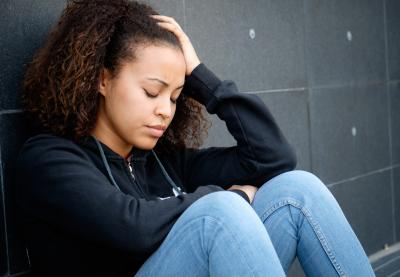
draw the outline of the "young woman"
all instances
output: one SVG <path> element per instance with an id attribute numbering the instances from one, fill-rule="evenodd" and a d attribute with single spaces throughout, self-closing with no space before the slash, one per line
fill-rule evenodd
<path id="1" fill-rule="evenodd" d="M 257 96 L 238 92 L 233 82 L 220 80 L 200 61 L 187 36 L 172 18 L 159 15 L 148 6 L 127 0 L 81 0 L 69 2 L 58 23 L 30 65 L 25 76 L 23 102 L 36 133 L 25 142 L 18 159 L 17 200 L 23 214 L 22 221 L 33 272 L 37 276 L 210 276 L 285 276 L 296 255 L 308 276 L 374 276 L 367 257 L 336 201 L 325 186 L 316 176 L 304 171 L 295 171 L 295 156 L 267 108 Z M 206 124 L 202 111 L 203 105 L 206 111 L 223 119 L 238 145 L 233 147 L 198 149 Z"/>

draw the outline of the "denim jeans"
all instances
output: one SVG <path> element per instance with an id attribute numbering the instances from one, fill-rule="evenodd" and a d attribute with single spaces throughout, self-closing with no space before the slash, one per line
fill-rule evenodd
<path id="1" fill-rule="evenodd" d="M 181 215 L 162 244 L 141 267 L 135 276 L 274 276 L 285 276 L 296 256 L 307 276 L 375 276 L 363 249 L 334 197 L 318 177 L 306 171 L 296 170 L 278 175 L 267 182 L 258 190 L 251 205 L 238 195 L 232 192 L 226 191 L 211 193 L 197 200 Z"/>

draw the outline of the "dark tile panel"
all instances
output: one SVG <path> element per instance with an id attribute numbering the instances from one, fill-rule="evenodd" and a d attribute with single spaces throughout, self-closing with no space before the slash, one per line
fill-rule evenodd
<path id="1" fill-rule="evenodd" d="M 392 83 L 388 85 L 389 92 L 390 96 L 391 112 L 391 125 L 392 147 L 392 152 L 393 164 L 400 164 L 400 82 Z"/>
<path id="2" fill-rule="evenodd" d="M 388 55 L 389 77 L 390 80 L 400 80 L 400 1 L 396 0 L 383 0 L 386 1 L 386 23 L 387 29 Z"/>
<path id="3" fill-rule="evenodd" d="M 385 171 L 335 185 L 330 189 L 338 201 L 347 219 L 358 237 L 368 256 L 384 248 L 384 244 L 393 244 L 392 200 L 390 180 L 390 170 Z"/>
<path id="4" fill-rule="evenodd" d="M 304 277 L 306 276 L 297 258 L 296 258 L 289 271 L 287 276 L 290 277 Z"/>
<path id="5" fill-rule="evenodd" d="M 400 241 L 400 166 L 393 168 L 393 177 L 394 197 L 394 210 L 395 214 L 394 219 L 395 219 L 396 239 L 398 241 Z"/>
<path id="6" fill-rule="evenodd" d="M 4 199 L 3 196 L 3 175 L 2 171 L 1 154 L 1 150 L 0 153 L 0 276 L 3 276 L 8 270 L 7 259 L 6 236 L 6 228 L 4 216 L 3 203 Z"/>
<path id="7" fill-rule="evenodd" d="M 173 17 L 181 26 L 183 29 L 184 25 L 184 7 L 183 0 L 161 0 L 163 1 L 157 0 L 145 0 L 144 3 L 148 4 L 154 8 L 160 14 Z"/>
<path id="8" fill-rule="evenodd" d="M 298 162 L 297 169 L 302 169 L 307 171 L 311 171 L 310 156 L 310 147 L 309 143 L 310 139 L 310 135 L 309 130 L 310 130 L 308 114 L 308 91 L 304 90 L 302 91 L 280 92 L 259 94 L 259 95 L 269 108 L 271 112 L 274 116 L 283 133 L 296 152 Z"/>
<path id="9" fill-rule="evenodd" d="M 222 78 L 236 80 L 240 91 L 257 91 L 270 89 L 301 87 L 306 87 L 306 80 L 304 54 L 303 19 L 302 1 L 292 0 L 282 0 L 278 1 L 258 0 L 243 1 L 239 0 L 223 0 L 219 1 L 207 0 L 186 0 L 187 32 L 198 52 L 200 58 Z"/>
<path id="10" fill-rule="evenodd" d="M 25 125 L 22 118 L 22 114 L 18 113 L 19 114 L 4 114 L 0 116 L 0 138 L 1 160 L 3 167 L 3 174 L 5 197 L 6 216 L 8 240 L 10 267 L 10 273 L 17 273 L 28 269 L 28 262 L 24 245 L 20 233 L 19 235 L 20 229 L 18 227 L 18 219 L 19 217 L 17 208 L 15 204 L 15 184 L 14 180 L 15 174 L 15 163 L 20 147 L 26 138 Z"/>
<path id="11" fill-rule="evenodd" d="M 220 120 L 216 115 L 208 115 L 207 117 L 212 125 L 208 131 L 208 135 L 204 142 L 202 146 L 202 148 L 214 146 L 221 147 L 227 147 L 236 145 L 236 142 L 232 135 L 229 132 L 224 121 Z"/>
<path id="12" fill-rule="evenodd" d="M 297 168 L 307 170 L 311 170 L 310 162 L 309 139 L 308 113 L 307 110 L 307 99 L 308 95 L 307 91 L 294 91 L 290 92 L 262 93 L 258 94 L 258 95 L 272 113 L 283 133 L 296 152 L 298 160 L 298 164 Z M 229 133 L 226 127 L 226 124 L 216 116 L 211 117 L 212 126 L 209 131 L 209 135 L 205 142 L 204 147 L 211 146 L 229 146 L 236 145 L 236 141 L 234 139 Z"/>
<path id="13" fill-rule="evenodd" d="M 370 172 L 390 166 L 387 94 L 385 90 L 385 85 L 381 85 L 358 86 L 318 89 L 311 90 L 310 99 L 311 139 L 312 159 L 313 171 L 324 180 L 327 184 Z"/>
<path id="14" fill-rule="evenodd" d="M 325 85 L 347 84 L 356 82 L 377 81 L 385 81 L 385 46 L 384 39 L 383 6 L 382 0 L 373 0 L 369 1 L 359 0 L 350 1 L 346 0 L 305 0 L 306 44 L 306 55 L 308 79 L 310 87 Z"/>
<path id="15" fill-rule="evenodd" d="M 35 0 L 31 1 L 19 0 L 2 0 L 0 12 L 0 50 L 1 48 L 0 62 L 1 66 L 0 71 L 0 109 L 14 109 L 19 107 L 20 84 L 23 77 L 24 65 L 32 59 L 33 54 L 42 42 L 51 25 L 55 22 L 65 4 L 65 0 L 55 0 L 45 1 Z"/>

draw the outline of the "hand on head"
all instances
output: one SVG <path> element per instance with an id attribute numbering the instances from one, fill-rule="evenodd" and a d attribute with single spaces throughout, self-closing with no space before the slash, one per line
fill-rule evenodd
<path id="1" fill-rule="evenodd" d="M 192 44 L 190 40 L 186 34 L 182 29 L 178 23 L 171 17 L 160 15 L 150 15 L 155 19 L 156 19 L 159 26 L 164 28 L 173 33 L 177 37 L 180 42 L 182 48 L 186 63 L 186 75 L 190 75 L 194 68 L 198 66 L 201 63 Z"/>

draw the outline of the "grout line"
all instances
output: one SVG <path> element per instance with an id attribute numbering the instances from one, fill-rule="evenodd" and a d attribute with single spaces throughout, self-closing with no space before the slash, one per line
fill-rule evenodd
<path id="1" fill-rule="evenodd" d="M 385 72 L 386 82 L 388 82 L 390 78 L 389 77 L 389 69 L 388 50 L 388 44 L 387 27 L 387 23 L 386 4 L 386 0 L 383 0 L 383 15 L 384 39 L 385 57 Z"/>
<path id="2" fill-rule="evenodd" d="M 186 5 L 185 0 L 182 0 L 183 10 L 183 28 L 185 32 L 187 32 L 186 13 Z"/>
<path id="3" fill-rule="evenodd" d="M 252 91 L 241 91 L 242 93 L 253 94 L 268 93 L 285 92 L 301 92 L 307 90 L 307 88 L 305 87 L 299 87 L 297 88 L 279 89 L 264 90 Z"/>
<path id="4" fill-rule="evenodd" d="M 389 153 L 390 163 L 392 166 L 393 162 L 393 151 L 392 130 L 392 123 L 391 116 L 392 112 L 391 105 L 391 95 L 390 90 L 388 85 L 386 86 L 386 90 L 388 101 L 387 99 L 388 107 L 388 126 L 389 146 Z M 395 194 L 394 187 L 394 183 L 393 170 L 392 168 L 390 177 L 391 181 L 392 202 L 392 210 L 393 230 L 393 238 L 395 242 L 396 240 L 396 223 L 395 210 L 396 200 L 394 196 Z"/>
<path id="5" fill-rule="evenodd" d="M 6 114 L 10 114 L 21 113 L 24 111 L 21 109 L 9 109 L 11 110 L 6 110 L 0 111 L 0 115 Z"/>
<path id="6" fill-rule="evenodd" d="M 392 277 L 396 275 L 398 274 L 396 273 L 400 273 L 400 270 L 396 270 L 398 271 L 393 272 L 389 275 L 386 277 Z"/>
<path id="7" fill-rule="evenodd" d="M 339 84 L 324 85 L 320 85 L 309 87 L 311 89 L 321 89 L 340 88 L 344 88 L 356 86 L 359 87 L 363 87 L 373 85 L 379 85 L 386 84 L 386 79 L 385 81 L 381 81 L 377 80 L 375 81 L 356 82 L 355 82 Z"/>
<path id="8" fill-rule="evenodd" d="M 389 264 L 399 259 L 400 259 L 400 254 L 396 255 L 398 256 L 393 257 L 390 259 L 386 261 L 380 265 L 375 268 L 374 267 L 374 271 L 377 271 L 383 268 L 384 267 L 385 267 Z"/>
<path id="9" fill-rule="evenodd" d="M 400 80 L 396 81 L 392 81 L 388 82 L 384 81 L 376 81 L 364 82 L 347 84 L 331 85 L 312 86 L 287 88 L 271 89 L 262 90 L 248 91 L 241 91 L 239 92 L 251 94 L 266 93 L 285 92 L 298 91 L 302 91 L 316 89 L 322 89 L 341 88 L 345 88 L 356 85 L 360 87 L 364 87 L 372 85 L 385 85 L 388 83 L 394 83 L 392 84 L 400 83 Z"/>
<path id="10" fill-rule="evenodd" d="M 392 131 L 391 112 L 392 114 L 391 107 L 391 96 L 389 84 L 389 71 L 388 48 L 387 24 L 386 1 L 387 0 L 383 0 L 383 24 L 384 38 L 385 60 L 385 64 L 386 86 L 387 104 L 388 112 L 388 125 L 389 147 L 389 152 L 390 164 L 392 165 L 393 161 L 392 144 L 393 144 L 392 139 Z M 390 178 L 392 206 L 392 212 L 393 234 L 393 242 L 397 242 L 396 225 L 396 215 L 395 210 L 396 204 L 394 184 L 394 173 L 392 168 L 390 174 Z"/>
<path id="11" fill-rule="evenodd" d="M 308 138 L 309 147 L 308 148 L 310 167 L 310 171 L 312 172 L 314 171 L 313 158 L 312 137 L 313 131 L 312 133 L 311 112 L 311 90 L 309 86 L 309 79 L 307 51 L 306 52 L 307 46 L 307 42 L 306 38 L 307 30 L 306 20 L 307 16 L 306 7 L 306 1 L 304 0 L 302 1 L 303 11 L 303 49 L 304 65 L 305 77 L 307 88 L 307 98 L 306 96 L 307 101 L 306 106 L 307 104 L 307 120 L 309 132 L 308 133 L 309 137 Z"/>
<path id="12" fill-rule="evenodd" d="M 369 256 L 369 259 L 371 263 L 375 263 L 376 262 L 384 257 L 391 255 L 397 252 L 399 252 L 400 248 L 400 243 L 396 243 L 386 248 L 388 249 L 383 249 L 378 251 L 374 253 Z"/>
<path id="13" fill-rule="evenodd" d="M 2 203 L 0 203 L 1 206 L 2 204 L 3 211 L 3 215 L 5 243 L 7 271 L 9 273 L 10 265 L 9 251 L 8 238 L 7 228 L 6 215 L 5 198 L 4 183 L 3 168 L 1 152 L 1 146 L 0 148 L 0 187 L 1 191 L 0 191 L 2 198 Z"/>
<path id="14" fill-rule="evenodd" d="M 382 173 L 382 172 L 390 170 L 394 168 L 396 166 L 391 166 L 383 168 L 377 170 L 371 171 L 365 174 L 357 175 L 353 177 L 328 184 L 327 185 L 328 188 L 331 188 L 336 185 L 350 181 L 354 181 L 358 179 L 372 175 L 378 173 Z"/>

